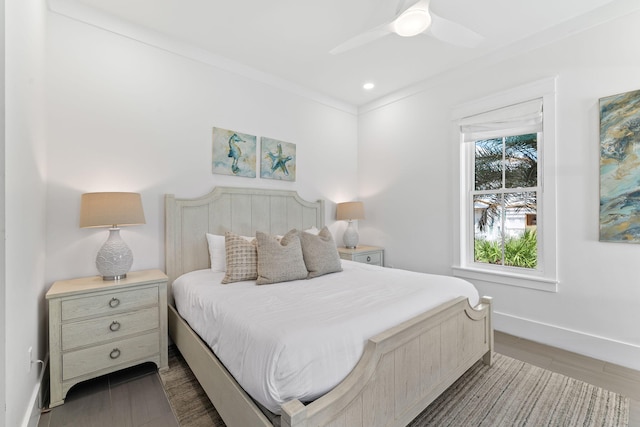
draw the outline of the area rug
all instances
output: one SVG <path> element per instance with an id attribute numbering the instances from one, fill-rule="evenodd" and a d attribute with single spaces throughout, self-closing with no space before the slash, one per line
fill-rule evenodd
<path id="1" fill-rule="evenodd" d="M 408 425 L 412 427 L 435 426 L 439 427 L 482 426 L 492 427 L 505 426 L 552 426 L 561 427 L 576 426 L 623 427 L 628 425 L 629 411 L 629 400 L 619 394 L 495 353 L 494 364 L 490 367 L 478 362 Z M 221 427 L 225 425 L 174 345 L 169 350 L 169 369 L 160 373 L 167 396 L 181 427 Z"/>

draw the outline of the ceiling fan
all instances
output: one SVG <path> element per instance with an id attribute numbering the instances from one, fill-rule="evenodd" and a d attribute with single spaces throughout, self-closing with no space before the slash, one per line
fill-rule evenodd
<path id="1" fill-rule="evenodd" d="M 421 34 L 426 34 L 444 42 L 458 46 L 471 48 L 476 46 L 483 40 L 482 36 L 458 23 L 443 18 L 433 13 L 429 7 L 430 0 L 420 0 L 416 1 L 400 0 L 394 16 L 386 19 L 384 23 L 353 37 L 330 51 L 331 54 L 339 54 L 374 41 L 389 34 L 394 33 L 404 37 L 409 37 Z"/>

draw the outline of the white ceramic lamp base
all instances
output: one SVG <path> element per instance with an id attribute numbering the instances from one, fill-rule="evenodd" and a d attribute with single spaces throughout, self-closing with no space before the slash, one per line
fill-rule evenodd
<path id="1" fill-rule="evenodd" d="M 120 228 L 109 228 L 110 233 L 107 240 L 98 252 L 96 259 L 96 266 L 104 280 L 117 280 L 125 278 L 133 263 L 133 257 L 132 252 L 125 242 L 121 238 L 119 232 Z"/>
<path id="2" fill-rule="evenodd" d="M 346 247 L 352 249 L 356 248 L 359 240 L 359 236 L 353 224 L 353 221 L 348 221 L 348 226 L 343 235 L 343 241 Z"/>

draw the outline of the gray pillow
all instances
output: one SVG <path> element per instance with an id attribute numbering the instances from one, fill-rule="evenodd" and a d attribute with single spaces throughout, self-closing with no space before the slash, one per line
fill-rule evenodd
<path id="1" fill-rule="evenodd" d="M 249 241 L 243 237 L 231 232 L 225 232 L 226 269 L 225 275 L 221 283 L 226 284 L 240 281 L 251 280 L 256 280 L 257 276 L 257 258 L 256 239 Z"/>
<path id="2" fill-rule="evenodd" d="M 318 277 L 325 274 L 342 271 L 341 263 L 339 255 L 331 233 L 325 225 L 317 235 L 305 232 L 300 232 L 299 235 L 301 242 L 304 261 L 307 269 L 309 273 L 308 278 Z"/>
<path id="3" fill-rule="evenodd" d="M 279 240 L 277 237 L 261 232 L 256 232 L 257 248 L 258 259 L 257 266 L 258 279 L 256 283 L 260 285 L 302 279 L 306 278 L 308 273 L 304 262 L 300 240 L 296 230 L 291 230 Z"/>

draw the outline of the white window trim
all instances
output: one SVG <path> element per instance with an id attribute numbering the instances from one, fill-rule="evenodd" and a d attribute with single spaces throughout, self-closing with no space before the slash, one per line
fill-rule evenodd
<path id="1" fill-rule="evenodd" d="M 452 109 L 452 139 L 455 143 L 454 159 L 459 159 L 454 168 L 454 188 L 459 188 L 459 197 L 454 198 L 454 256 L 453 275 L 464 278 L 552 292 L 557 292 L 558 286 L 557 270 L 556 227 L 556 77 L 551 77 L 464 104 Z M 542 198 L 539 197 L 538 206 L 541 234 L 538 235 L 538 242 L 542 249 L 537 271 L 528 271 L 517 268 L 499 267 L 477 263 L 468 258 L 469 250 L 469 235 L 473 223 L 469 217 L 471 210 L 467 209 L 469 201 L 467 196 L 471 185 L 469 174 L 471 164 L 470 143 L 463 143 L 459 122 L 464 118 L 531 100 L 537 98 L 543 98 L 543 142 L 539 148 L 540 156 Z"/>

